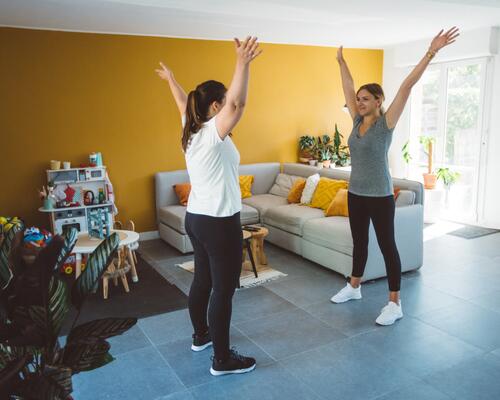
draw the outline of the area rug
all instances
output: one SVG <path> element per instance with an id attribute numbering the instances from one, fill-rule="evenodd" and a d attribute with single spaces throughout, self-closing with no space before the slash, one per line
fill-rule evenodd
<path id="1" fill-rule="evenodd" d="M 500 232 L 500 230 L 481 227 L 477 226 L 467 225 L 459 229 L 447 233 L 450 235 L 461 237 L 467 239 L 472 239 Z"/>
<path id="2" fill-rule="evenodd" d="M 257 286 L 267 282 L 272 281 L 288 275 L 274 269 L 269 266 L 264 267 L 260 267 L 258 271 L 258 277 L 256 278 L 252 270 L 248 266 L 244 266 L 240 278 L 240 284 L 241 288 L 247 288 Z M 191 260 L 186 262 L 177 264 L 175 265 L 181 268 L 192 273 L 194 272 L 194 262 L 195 261 Z"/>
<path id="3" fill-rule="evenodd" d="M 77 324 L 100 318 L 113 317 L 133 317 L 142 318 L 187 308 L 187 297 L 183 292 L 160 275 L 151 265 L 138 255 L 137 271 L 139 279 L 138 283 L 132 283 L 130 278 L 128 281 L 130 290 L 127 294 L 120 281 L 116 287 L 111 280 L 109 284 L 109 295 L 107 300 L 103 299 L 101 283 L 97 292 L 89 296 L 83 307 Z M 63 334 L 67 334 L 77 310 L 71 309 L 63 327 Z"/>

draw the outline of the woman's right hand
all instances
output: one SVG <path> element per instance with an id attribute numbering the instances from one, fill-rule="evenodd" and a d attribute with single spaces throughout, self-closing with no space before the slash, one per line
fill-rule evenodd
<path id="1" fill-rule="evenodd" d="M 159 62 L 161 69 L 157 69 L 155 70 L 161 79 L 168 80 L 173 77 L 173 72 L 168 68 L 161 62 Z"/>
<path id="2" fill-rule="evenodd" d="M 343 52 L 343 46 L 340 46 L 337 51 L 337 55 L 336 58 L 339 63 L 339 64 L 344 61 Z"/>
<path id="3" fill-rule="evenodd" d="M 259 44 L 257 41 L 257 37 L 252 37 L 248 36 L 242 43 L 238 38 L 234 38 L 235 46 L 236 46 L 237 60 L 245 65 L 249 64 L 253 60 L 262 53 L 262 49 L 258 49 Z"/>

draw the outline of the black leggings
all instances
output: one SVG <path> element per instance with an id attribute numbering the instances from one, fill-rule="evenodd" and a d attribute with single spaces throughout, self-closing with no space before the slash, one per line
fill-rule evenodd
<path id="1" fill-rule="evenodd" d="M 353 264 L 352 277 L 362 277 L 364 272 L 368 255 L 368 247 L 370 218 L 373 224 L 379 246 L 384 258 L 390 291 L 399 291 L 401 278 L 401 263 L 394 236 L 394 225 L 395 205 L 394 196 L 379 197 L 361 196 L 348 192 L 348 199 L 349 219 L 353 241 Z"/>
<path id="2" fill-rule="evenodd" d="M 203 215 L 187 213 L 185 223 L 186 230 L 194 249 L 194 256 L 195 272 L 189 295 L 189 311 L 195 334 L 200 335 L 206 333 L 208 328 L 213 342 L 215 357 L 219 360 L 226 360 L 229 355 L 229 337 L 232 308 L 232 298 L 239 281 L 242 263 L 242 232 L 239 212 L 229 217 L 214 217 Z M 208 326 L 207 323 L 207 310 L 208 312 Z"/>

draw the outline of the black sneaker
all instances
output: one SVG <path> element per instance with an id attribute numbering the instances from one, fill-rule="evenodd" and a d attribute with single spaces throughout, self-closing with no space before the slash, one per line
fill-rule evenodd
<path id="1" fill-rule="evenodd" d="M 198 352 L 203 350 L 212 345 L 212 341 L 209 332 L 206 332 L 206 333 L 202 335 L 198 335 L 194 334 L 192 335 L 193 341 L 191 348 L 192 351 Z"/>
<path id="2" fill-rule="evenodd" d="M 230 351 L 229 357 L 226 361 L 222 362 L 218 361 L 214 356 L 212 359 L 213 361 L 212 366 L 210 369 L 210 373 L 214 376 L 219 376 L 229 374 L 239 374 L 249 372 L 255 369 L 256 365 L 256 360 L 253 358 L 240 355 L 232 348 Z"/>

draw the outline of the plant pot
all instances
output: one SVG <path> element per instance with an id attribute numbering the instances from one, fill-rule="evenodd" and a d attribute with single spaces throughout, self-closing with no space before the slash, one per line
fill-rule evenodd
<path id="1" fill-rule="evenodd" d="M 304 157 L 299 157 L 299 162 L 302 163 L 306 164 L 310 162 L 309 161 L 312 159 Z"/>
<path id="2" fill-rule="evenodd" d="M 317 164 L 317 160 L 309 160 L 309 165 L 314 166 L 318 165 Z"/>
<path id="3" fill-rule="evenodd" d="M 331 160 L 326 160 L 322 162 L 324 168 L 330 168 L 331 162 Z"/>
<path id="4" fill-rule="evenodd" d="M 424 180 L 424 188 L 427 189 L 434 189 L 436 185 L 437 177 L 435 174 L 431 174 L 425 173 L 423 174 Z"/>

